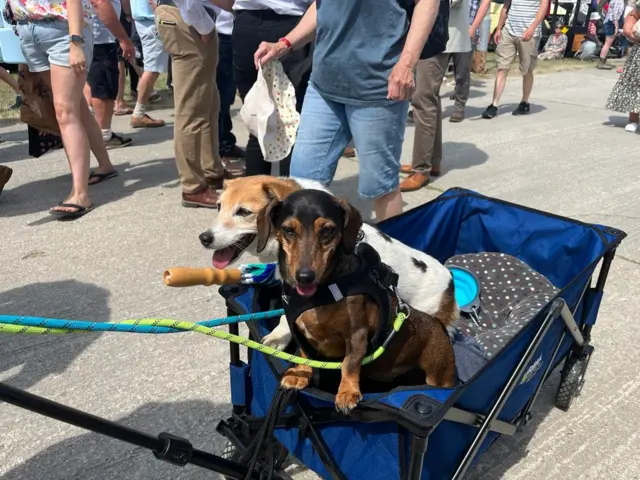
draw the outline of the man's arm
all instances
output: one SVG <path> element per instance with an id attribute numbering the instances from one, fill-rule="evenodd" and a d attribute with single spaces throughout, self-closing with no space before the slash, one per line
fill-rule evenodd
<path id="1" fill-rule="evenodd" d="M 481 0 L 481 2 L 476 13 L 474 20 L 470 28 L 470 36 L 475 37 L 475 33 L 480 26 L 490 7 L 491 0 Z"/>
<path id="2" fill-rule="evenodd" d="M 115 37 L 120 42 L 125 42 L 129 41 L 129 38 L 117 15 L 113 6 L 109 0 L 90 0 L 94 11 L 100 20 Z"/>
<path id="3" fill-rule="evenodd" d="M 525 32 L 522 37 L 523 40 L 526 41 L 530 40 L 534 35 L 537 28 L 547 15 L 549 8 L 549 4 L 550 0 L 541 0 L 539 9 L 535 18 L 532 24 Z"/>
<path id="4" fill-rule="evenodd" d="M 415 6 L 411 20 L 410 26 L 402 53 L 401 54 L 398 64 L 404 64 L 412 70 L 416 65 L 424 48 L 426 42 L 430 34 L 438 14 L 440 0 L 415 0 Z"/>

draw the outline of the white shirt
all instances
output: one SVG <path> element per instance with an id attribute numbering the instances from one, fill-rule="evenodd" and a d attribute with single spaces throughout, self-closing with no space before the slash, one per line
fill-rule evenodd
<path id="1" fill-rule="evenodd" d="M 116 38 L 110 31 L 102 22 L 98 17 L 96 13 L 93 16 L 93 23 L 92 27 L 93 33 L 93 44 L 107 44 L 116 42 Z M 117 17 L 119 18 L 121 13 L 121 0 L 111 0 L 111 4 L 115 11 Z"/>
<path id="2" fill-rule="evenodd" d="M 469 10 L 470 12 L 469 0 L 459 0 L 452 3 L 449 14 L 448 27 L 449 40 L 448 40 L 445 53 L 462 53 L 471 51 L 471 42 L 469 34 Z"/>
<path id="3" fill-rule="evenodd" d="M 280 15 L 302 16 L 313 2 L 313 0 L 236 0 L 233 7 L 234 10 L 262 10 L 269 9 Z"/>
<path id="4" fill-rule="evenodd" d="M 224 10 L 214 5 L 213 7 L 216 14 L 216 18 L 215 25 L 216 29 L 219 34 L 228 35 L 232 35 L 234 17 L 232 13 Z"/>
<path id="5" fill-rule="evenodd" d="M 193 27 L 201 35 L 209 35 L 215 28 L 215 20 L 210 16 L 209 12 L 214 12 L 213 5 L 207 0 L 173 0 L 175 4 L 178 8 L 183 19 L 186 24 Z M 207 5 L 208 9 L 205 9 L 205 5 Z"/>

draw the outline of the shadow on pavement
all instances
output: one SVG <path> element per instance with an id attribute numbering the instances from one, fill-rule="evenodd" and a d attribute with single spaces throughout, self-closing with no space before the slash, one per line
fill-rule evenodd
<path id="1" fill-rule="evenodd" d="M 173 158 L 151 160 L 132 166 L 128 163 L 115 165 L 119 172 L 119 176 L 89 188 L 92 201 L 97 206 L 116 201 L 129 196 L 138 191 L 159 186 L 171 182 L 176 182 L 178 176 Z M 0 218 L 26 215 L 41 212 L 48 218 L 47 210 L 65 198 L 69 193 L 71 185 L 71 173 L 56 177 L 23 184 L 11 188 L 11 181 L 3 191 Z"/>
<path id="2" fill-rule="evenodd" d="M 47 376 L 64 372 L 70 365 L 101 334 L 89 334 L 49 335 L 22 335 L 0 334 L 0 377 L 2 381 L 21 389 L 27 389 L 37 384 Z M 76 312 L 82 311 L 94 321 L 101 322 L 108 321 L 110 316 L 109 300 L 110 292 L 98 286 L 73 280 L 31 284 L 0 293 L 0 314 L 57 318 L 77 320 L 88 320 L 88 318 L 77 318 Z M 14 374 L 6 373 L 13 369 L 18 369 Z"/>
<path id="3" fill-rule="evenodd" d="M 505 477 L 508 471 L 528 456 L 529 450 L 529 444 L 540 425 L 554 409 L 555 398 L 560 376 L 561 366 L 555 370 L 542 388 L 538 397 L 531 411 L 532 415 L 531 421 L 524 427 L 523 431 L 517 433 L 513 436 L 502 435 L 466 474 L 464 479 L 473 480 L 499 480 Z M 579 408 L 574 404 L 573 409 Z"/>
<path id="4" fill-rule="evenodd" d="M 615 116 L 610 116 L 608 120 L 604 122 L 603 123 L 604 126 L 619 127 L 623 128 L 627 125 L 628 121 L 628 117 L 627 116 L 617 115 L 613 115 Z"/>
<path id="5" fill-rule="evenodd" d="M 488 156 L 484 151 L 479 149 L 475 144 L 464 142 L 443 142 L 442 176 L 453 170 L 462 169 L 466 169 L 482 165 L 488 160 Z"/>
<path id="6" fill-rule="evenodd" d="M 215 473 L 190 465 L 178 467 L 156 459 L 151 451 L 95 433 L 89 432 L 64 440 L 49 447 L 10 470 L 1 477 L 5 480 L 44 479 L 51 480 L 69 480 L 74 479 L 91 480 L 146 479 L 198 480 L 206 478 L 218 478 Z M 195 448 L 213 453 L 221 453 L 227 440 L 215 431 L 218 421 L 231 413 L 231 406 L 211 403 L 203 400 L 192 400 L 174 403 L 147 403 L 116 422 L 155 436 L 162 432 L 167 432 L 190 440 Z M 36 421 L 56 422 L 45 417 L 39 417 Z"/>

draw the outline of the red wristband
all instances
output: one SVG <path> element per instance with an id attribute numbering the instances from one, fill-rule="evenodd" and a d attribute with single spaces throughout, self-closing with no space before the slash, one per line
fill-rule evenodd
<path id="1" fill-rule="evenodd" d="M 292 45 L 290 41 L 285 37 L 283 37 L 279 39 L 279 42 L 281 42 L 285 44 L 287 48 L 291 50 L 292 49 Z"/>

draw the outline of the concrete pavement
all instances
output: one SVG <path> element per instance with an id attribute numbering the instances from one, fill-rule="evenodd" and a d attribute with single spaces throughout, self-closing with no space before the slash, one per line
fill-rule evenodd
<path id="1" fill-rule="evenodd" d="M 559 372 L 547 383 L 533 412 L 533 420 L 519 436 L 501 438 L 467 476 L 472 479 L 542 480 L 563 478 L 632 480 L 640 478 L 640 354 L 636 346 L 639 335 L 640 240 L 638 136 L 624 132 L 625 116 L 602 109 L 618 76 L 593 69 L 547 75 L 536 78 L 531 116 L 516 119 L 509 114 L 520 98 L 520 78 L 510 78 L 500 115 L 491 122 L 477 118 L 491 98 L 492 80 L 475 80 L 464 123 L 444 125 L 444 175 L 426 189 L 404 196 L 408 208 L 430 200 L 449 187 L 460 186 L 555 213 L 614 226 L 628 233 L 611 271 L 593 341 L 596 348 L 581 397 L 567 414 L 552 408 Z M 91 189 L 98 209 L 74 223 L 51 221 L 46 210 L 66 196 L 71 180 L 63 152 L 56 152 L 37 159 L 27 158 L 26 128 L 20 124 L 1 127 L 0 163 L 13 167 L 15 174 L 0 199 L 0 226 L 3 266 L 0 276 L 0 313 L 102 321 L 153 316 L 197 320 L 224 315 L 224 307 L 214 288 L 169 289 L 160 282 L 163 268 L 180 265 L 207 266 L 210 257 L 200 248 L 197 237 L 214 215 L 213 211 L 182 209 L 172 150 L 172 128 L 130 132 L 126 119 L 116 118 L 115 128 L 132 135 L 135 145 L 111 154 L 122 175 Z M 188 437 L 198 449 L 221 451 L 224 441 L 213 429 L 230 412 L 226 344 L 194 334 L 155 336 L 112 334 L 92 334 L 61 337 L 0 336 L 0 381 L 155 434 L 163 430 Z M 195 467 L 175 468 L 158 461 L 148 452 L 4 404 L 0 405 L 0 476 L 8 480 L 83 480 L 150 479 L 197 480 L 216 477 Z M 357 180 L 358 161 L 342 159 L 334 187 L 370 214 L 370 207 L 352 197 Z M 409 162 L 414 128 L 408 126 L 403 161 Z M 316 476 L 295 465 L 290 472 L 295 479 L 312 479 Z M 247 136 L 238 118 L 234 124 L 241 145 Z M 159 111 L 157 115 L 171 123 L 171 111 Z M 445 116 L 451 113 L 452 102 L 444 99 Z"/>

